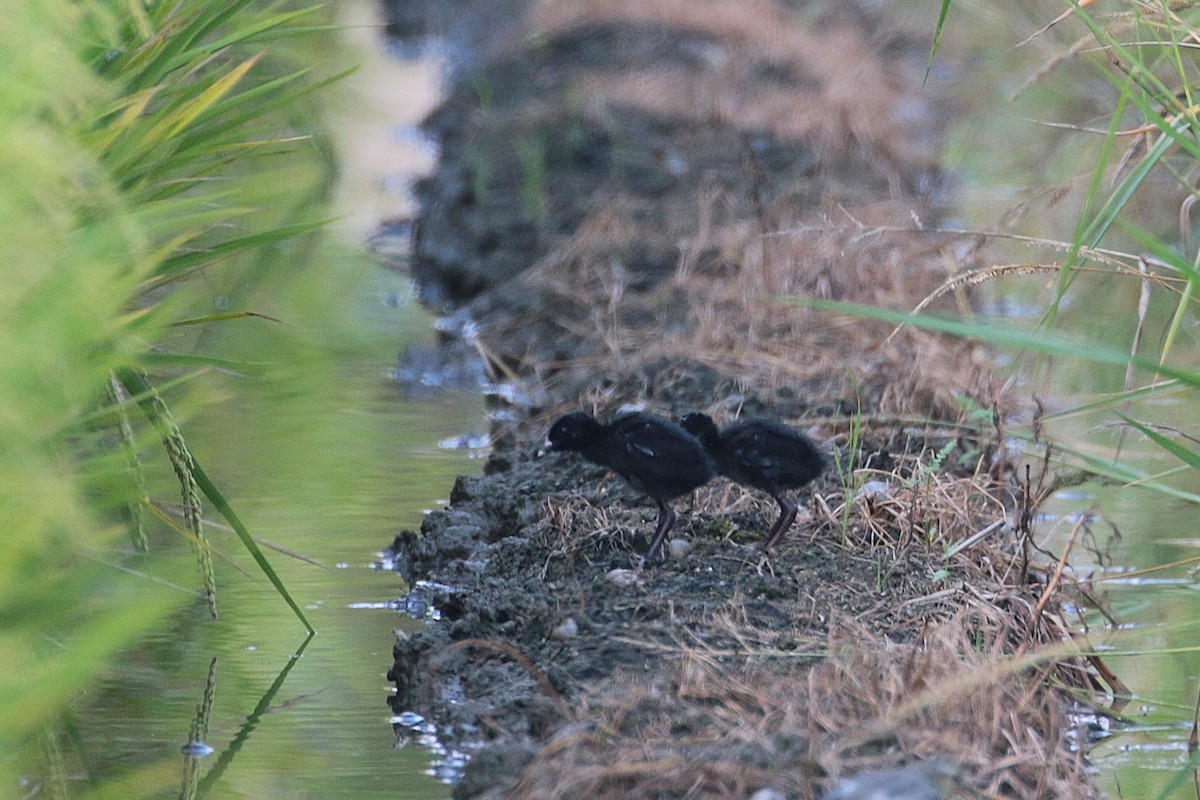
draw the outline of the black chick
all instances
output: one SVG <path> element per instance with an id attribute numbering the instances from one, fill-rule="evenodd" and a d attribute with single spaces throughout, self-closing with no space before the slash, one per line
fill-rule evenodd
<path id="1" fill-rule="evenodd" d="M 677 517 L 668 501 L 708 482 L 715 474 L 714 466 L 701 443 L 691 434 L 669 420 L 642 413 L 621 414 L 606 426 L 582 411 L 567 414 L 556 421 L 550 429 L 545 445 L 547 450 L 579 452 L 590 461 L 609 468 L 657 502 L 659 513 L 655 535 L 645 555 L 646 562 L 653 562 Z"/>
<path id="2" fill-rule="evenodd" d="M 768 492 L 780 506 L 780 515 L 760 545 L 763 552 L 768 551 L 778 543 L 797 515 L 797 505 L 784 494 L 786 490 L 800 488 L 820 476 L 826 467 L 826 459 L 813 441 L 803 434 L 775 421 L 764 419 L 753 419 L 733 424 L 720 431 L 710 417 L 700 412 L 684 415 L 680 422 L 683 428 L 697 437 L 714 461 L 720 473 L 739 483 Z"/>

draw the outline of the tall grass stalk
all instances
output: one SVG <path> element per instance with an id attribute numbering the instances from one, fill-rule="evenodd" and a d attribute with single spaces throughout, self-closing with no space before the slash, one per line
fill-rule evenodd
<path id="1" fill-rule="evenodd" d="M 1176 3 L 1130 3 L 1119 11 L 1100 12 L 1090 3 L 1064 3 L 1064 13 L 1055 21 L 1093 39 L 1091 48 L 1077 48 L 1114 91 L 1107 130 L 1102 139 L 1083 127 L 1075 137 L 1077 150 L 1094 151 L 1094 167 L 1081 200 L 1079 217 L 1039 331 L 1016 330 L 1014 325 L 980 325 L 943 320 L 911 323 L 1057 357 L 1126 367 L 1125 386 L 1120 394 L 1083 401 L 1088 411 L 1107 408 L 1122 431 L 1135 430 L 1149 443 L 1193 470 L 1200 465 L 1199 431 L 1189 430 L 1190 421 L 1170 431 L 1134 418 L 1132 402 L 1173 394 L 1193 397 L 1200 386 L 1200 361 L 1177 345 L 1188 321 L 1194 321 L 1198 310 L 1195 288 L 1200 279 L 1200 254 L 1191 217 L 1200 177 L 1200 122 L 1194 89 L 1195 71 L 1192 44 L 1200 32 L 1195 16 Z M 1128 348 L 1089 341 L 1067 327 L 1058 333 L 1047 330 L 1061 323 L 1060 310 L 1086 266 L 1117 280 L 1138 280 L 1139 293 L 1115 322 L 1131 334 Z M 1167 483 L 1144 475 L 1136 483 L 1186 499 L 1196 496 L 1187 490 L 1170 489 Z M 1166 317 L 1162 335 L 1143 337 L 1148 316 Z M 1178 213 L 1168 217 L 1163 197 L 1177 203 Z M 1098 262 L 1089 256 L 1103 246 L 1108 257 Z M 1093 470 L 1101 468 L 1094 458 L 1082 465 Z M 1112 463 L 1101 471 L 1109 474 L 1118 467 Z"/>

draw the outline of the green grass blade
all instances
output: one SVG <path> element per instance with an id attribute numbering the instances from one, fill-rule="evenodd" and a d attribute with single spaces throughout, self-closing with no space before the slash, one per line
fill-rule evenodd
<path id="1" fill-rule="evenodd" d="M 221 24 L 246 7 L 253 0 L 233 0 L 225 4 L 205 4 L 191 20 L 184 19 L 185 9 L 178 5 L 171 9 L 166 3 L 159 7 L 169 11 L 169 15 L 155 21 L 159 30 L 121 66 L 120 73 L 130 77 L 132 87 L 144 87 L 159 83 L 170 73 L 196 57 L 196 44 L 199 39 L 217 29 Z"/>
<path id="2" fill-rule="evenodd" d="M 236 31 L 222 38 L 196 45 L 163 64 L 161 75 L 165 75 L 211 56 L 235 45 L 264 40 L 263 34 L 286 25 L 291 21 L 314 13 L 320 10 L 321 6 L 313 6 L 308 8 L 280 14 L 255 22 L 244 24 Z M 293 35 L 290 30 L 283 33 L 289 38 Z"/>
<path id="3" fill-rule="evenodd" d="M 219 369 L 232 374 L 251 374 L 260 371 L 258 365 L 248 362 L 223 359 L 204 355 L 161 352 L 153 352 L 140 355 L 138 360 L 141 365 L 170 369 L 186 368 L 190 369 L 211 368 Z"/>
<path id="4" fill-rule="evenodd" d="M 258 54 L 234 66 L 220 77 L 206 82 L 204 88 L 193 93 L 190 97 L 176 96 L 166 105 L 151 116 L 155 121 L 147 126 L 148 118 L 129 119 L 124 114 L 113 129 L 123 122 L 126 135 L 120 147 L 114 147 L 107 153 L 114 170 L 122 174 L 130 174 L 134 165 L 142 164 L 160 170 L 159 161 L 147 158 L 155 150 L 169 144 L 238 84 L 263 55 Z"/>
<path id="5" fill-rule="evenodd" d="M 1200 469 L 1200 454 L 1188 449 L 1177 442 L 1163 435 L 1152 428 L 1125 415 L 1121 414 L 1121 418 L 1141 432 L 1162 449 L 1170 453 L 1193 469 Z"/>
<path id="6" fill-rule="evenodd" d="M 1175 795 L 1176 790 L 1183 786 L 1185 782 L 1193 780 L 1196 769 L 1200 768 L 1200 751 L 1191 754 L 1186 763 L 1178 768 L 1173 774 L 1171 778 L 1154 800 L 1167 800 Z"/>
<path id="7" fill-rule="evenodd" d="M 1128 87 L 1123 87 L 1104 142 L 1097 157 L 1097 163 L 1086 191 L 1076 230 L 1061 270 L 1055 296 L 1043 322 L 1051 326 L 1055 324 L 1062 301 L 1077 272 L 1076 268 L 1086 262 L 1085 252 L 1088 248 L 1087 220 L 1100 194 L 1105 170 L 1111 159 L 1112 151 L 1115 145 L 1124 106 L 1128 99 Z"/>
<path id="8" fill-rule="evenodd" d="M 933 42 L 931 46 L 927 67 L 924 74 L 922 84 L 927 83 L 933 67 L 944 29 L 945 24 L 951 4 L 952 0 L 942 0 L 938 18 L 935 29 Z"/>
<path id="9" fill-rule="evenodd" d="M 177 107 L 163 120 L 166 127 L 165 138 L 173 138 L 190 126 L 203 114 L 229 93 L 261 59 L 262 54 L 260 53 L 239 64 L 222 77 L 213 82 L 192 101 Z"/>
<path id="10" fill-rule="evenodd" d="M 1191 282 L 1200 281 L 1200 275 L 1192 264 L 1176 249 L 1140 226 L 1125 220 L 1121 220 L 1121 226 L 1122 232 L 1128 235 L 1144 250 L 1164 265 Z"/>
<path id="11" fill-rule="evenodd" d="M 1130 390 L 1101 395 L 1096 399 L 1062 410 L 1045 414 L 1042 418 L 1045 421 L 1065 419 L 1087 413 L 1101 410 L 1143 399 L 1168 396 L 1187 389 L 1176 380 L 1160 382 Z"/>
<path id="12" fill-rule="evenodd" d="M 1176 338 L 1184 323 L 1187 313 L 1191 309 L 1196 281 L 1190 279 L 1176 307 L 1160 350 L 1159 363 L 1163 363 L 1172 351 Z"/>
<path id="13" fill-rule="evenodd" d="M 192 47 L 217 30 L 249 4 L 253 0 L 236 0 L 216 5 L 210 4 L 201 4 L 202 13 L 195 18 L 185 31 L 177 37 L 181 44 L 181 50 Z"/>
<path id="14" fill-rule="evenodd" d="M 1128 204 L 1134 193 L 1141 185 L 1147 176 L 1173 145 L 1177 143 L 1176 138 L 1172 136 L 1162 135 L 1154 144 L 1131 172 L 1111 193 L 1093 220 L 1082 233 L 1081 239 L 1083 247 L 1096 247 L 1114 223 L 1121 212 Z"/>
<path id="15" fill-rule="evenodd" d="M 1071 447 L 1057 441 L 1054 446 L 1057 453 L 1069 455 L 1079 465 L 1099 478 L 1124 486 L 1142 488 L 1194 504 L 1200 504 L 1200 495 L 1158 481 L 1155 476 L 1136 468 Z"/>
<path id="16" fill-rule="evenodd" d="M 196 482 L 209 500 L 230 525 L 263 572 L 309 633 L 315 633 L 315 631 L 278 576 L 231 506 L 209 478 L 199 463 L 194 463 Z"/>
<path id="17" fill-rule="evenodd" d="M 258 247 L 275 244 L 288 239 L 318 230 L 327 224 L 329 220 L 324 219 L 279 227 L 246 236 L 233 238 L 210 246 L 200 252 L 184 253 L 164 260 L 157 271 L 159 277 L 167 276 L 181 271 L 189 271 L 197 267 L 217 262 L 236 254 Z"/>
<path id="18" fill-rule="evenodd" d="M 178 149 L 182 152 L 200 146 L 211 146 L 214 140 L 220 141 L 231 131 L 235 131 L 265 113 L 293 106 L 298 100 L 340 80 L 356 70 L 351 68 L 336 73 L 326 78 L 309 83 L 302 80 L 312 71 L 306 69 L 295 72 L 251 88 L 223 100 L 212 108 L 212 114 L 219 122 L 206 124 L 200 129 L 188 132 L 182 139 Z"/>
<path id="19" fill-rule="evenodd" d="M 1173 378 L 1190 387 L 1200 387 L 1200 374 L 1186 370 L 1160 365 L 1154 360 L 1132 356 L 1126 352 L 1094 343 L 1036 329 L 996 324 L 977 320 L 969 322 L 878 308 L 871 306 L 812 298 L 790 297 L 782 299 L 788 302 L 810 308 L 876 320 L 983 341 L 995 345 L 1023 348 L 1051 355 L 1067 356 L 1098 363 L 1124 366 L 1132 361 L 1135 366 Z"/>
<path id="20" fill-rule="evenodd" d="M 234 510 L 197 461 L 192 460 L 193 476 L 198 487 L 233 529 L 239 539 L 279 594 L 310 633 L 315 631 L 270 564 L 265 555 L 251 536 Z M 166 433 L 166 422 L 160 417 L 151 397 L 153 391 L 140 374 L 131 369 L 118 370 L 118 376 L 127 391 L 135 398 L 143 412 L 160 433 Z"/>

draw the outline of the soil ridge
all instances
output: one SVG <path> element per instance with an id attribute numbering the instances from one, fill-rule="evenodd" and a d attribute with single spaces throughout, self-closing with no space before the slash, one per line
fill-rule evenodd
<path id="1" fill-rule="evenodd" d="M 843 300 L 910 310 L 977 255 L 974 243 L 933 233 L 953 202 L 953 181 L 938 165 L 940 134 L 953 109 L 938 92 L 939 74 L 923 88 L 930 21 L 907 15 L 914 4 L 710 0 L 466 1 L 453 19 L 420 3 L 392 4 L 393 33 L 427 22 L 466 50 L 443 103 L 426 124 L 442 148 L 438 170 L 421 184 L 411 268 L 424 302 L 446 314 L 444 350 L 450 360 L 480 359 L 493 382 L 493 448 L 481 475 L 457 480 L 448 505 L 397 537 L 392 553 L 411 590 L 409 608 L 435 608 L 440 619 L 395 644 L 393 708 L 432 722 L 447 749 L 472 755 L 454 797 L 646 797 L 819 796 L 845 774 L 897 769 L 932 796 L 1079 797 L 1093 793 L 1080 760 L 1065 749 L 1063 699 L 1027 670 L 998 675 L 967 696 L 939 688 L 988 669 L 986 661 L 1067 636 L 1023 538 L 1029 503 L 1012 480 L 989 353 L 977 345 L 822 312 L 780 297 Z M 577 407 L 606 418 L 629 403 L 668 416 L 702 410 L 721 422 L 759 412 L 788 421 L 818 441 L 834 466 L 806 492 L 808 507 L 767 562 L 752 550 L 778 513 L 770 497 L 718 479 L 681 502 L 671 554 L 661 566 L 640 565 L 656 513 L 653 501 L 574 455 L 540 453 L 550 420 Z M 1088 665 L 1071 663 L 1060 670 L 1067 685 L 1090 684 Z"/>

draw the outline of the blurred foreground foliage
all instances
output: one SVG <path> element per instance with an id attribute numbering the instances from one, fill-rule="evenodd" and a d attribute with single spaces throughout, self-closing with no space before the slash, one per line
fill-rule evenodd
<path id="1" fill-rule="evenodd" d="M 327 11 L 285 3 L 215 0 L 26 0 L 7 6 L 0 36 L 0 257 L 7 278 L 0 286 L 0 647 L 0 781 L 12 787 L 21 768 L 19 752 L 37 746 L 38 734 L 121 651 L 193 596 L 148 580 L 132 581 L 150 524 L 177 529 L 197 547 L 210 605 L 215 613 L 215 591 L 200 522 L 205 497 L 237 529 L 231 510 L 189 452 L 177 418 L 190 408 L 184 389 L 207 370 L 254 374 L 256 366 L 214 358 L 206 346 L 222 325 L 275 325 L 248 307 L 257 289 L 302 267 L 316 247 L 335 170 L 312 92 L 339 76 L 305 66 L 305 52 L 327 38 Z M 150 498 L 142 463 L 164 450 L 181 494 Z M 248 536 L 242 540 L 301 620 L 303 616 Z M 172 577 L 191 587 L 201 582 L 185 574 Z"/>

